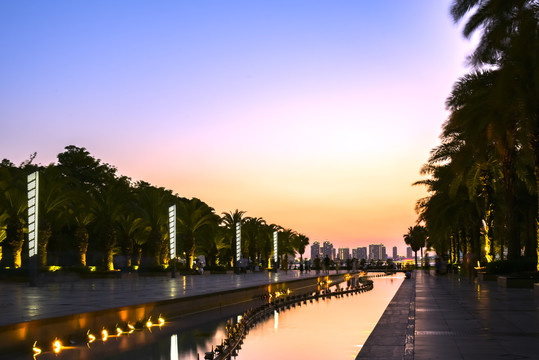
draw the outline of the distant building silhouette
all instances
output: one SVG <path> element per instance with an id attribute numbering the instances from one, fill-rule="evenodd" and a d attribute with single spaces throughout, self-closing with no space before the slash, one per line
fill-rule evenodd
<path id="1" fill-rule="evenodd" d="M 329 258 L 329 259 L 334 260 L 335 258 L 335 254 L 334 250 L 333 245 L 332 243 L 326 240 L 327 241 L 324 241 L 321 251 L 321 258 L 323 258 L 326 256 L 330 257 Z"/>
<path id="2" fill-rule="evenodd" d="M 393 248 L 393 260 L 398 260 L 397 248 L 395 245 Z"/>
<path id="3" fill-rule="evenodd" d="M 346 260 L 350 259 L 350 252 L 349 248 L 339 248 L 338 251 L 338 259 L 342 261 L 346 261 Z"/>
<path id="4" fill-rule="evenodd" d="M 365 247 L 357 247 L 359 248 L 352 249 L 352 257 L 357 259 L 359 260 L 363 259 L 367 260 L 368 259 L 367 254 L 367 248 Z"/>
<path id="5" fill-rule="evenodd" d="M 407 251 L 406 255 L 407 253 L 406 257 L 409 258 L 413 258 L 413 252 L 411 247 L 407 247 L 406 250 Z"/>
<path id="6" fill-rule="evenodd" d="M 372 244 L 370 245 L 369 246 L 369 260 L 373 260 L 378 261 L 378 260 L 383 261 L 387 260 L 387 255 L 385 246 L 382 244 Z"/>
<path id="7" fill-rule="evenodd" d="M 312 245 L 311 246 L 311 260 L 313 260 L 318 256 L 320 259 L 320 244 L 318 241 L 314 241 Z"/>

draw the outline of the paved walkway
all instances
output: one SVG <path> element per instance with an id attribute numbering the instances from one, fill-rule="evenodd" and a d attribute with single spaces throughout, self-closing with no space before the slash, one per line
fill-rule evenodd
<path id="1" fill-rule="evenodd" d="M 445 360 L 464 359 L 468 360 L 539 359 L 539 299 L 531 289 L 507 289 L 498 286 L 497 282 L 482 282 L 476 279 L 472 282 L 456 275 L 437 276 L 432 272 L 414 272 L 412 281 L 405 280 L 360 352 L 356 359 L 368 359 L 379 360 L 386 359 Z"/>
<path id="2" fill-rule="evenodd" d="M 503 359 L 539 359 L 539 300 L 534 294 L 532 289 L 508 289 L 500 287 L 494 282 L 469 281 L 456 275 L 441 276 L 429 275 L 423 272 L 416 272 L 414 360 L 431 359 L 471 359 L 475 360 L 486 359 L 490 360 Z"/>
<path id="3" fill-rule="evenodd" d="M 0 326 L 41 319 L 50 318 L 125 306 L 218 292 L 305 278 L 317 277 L 316 271 L 302 273 L 293 270 L 287 272 L 271 273 L 265 272 L 242 274 L 220 274 L 183 276 L 177 275 L 176 279 L 169 276 L 144 276 L 121 279 L 79 279 L 65 282 L 42 284 L 36 287 L 30 287 L 27 283 L 0 281 Z M 330 273 L 335 275 L 335 270 Z"/>
<path id="4" fill-rule="evenodd" d="M 357 356 L 355 360 L 370 359 L 413 359 L 413 345 L 414 321 L 413 317 L 414 311 L 414 300 L 415 280 L 405 279 L 386 309 Z"/>

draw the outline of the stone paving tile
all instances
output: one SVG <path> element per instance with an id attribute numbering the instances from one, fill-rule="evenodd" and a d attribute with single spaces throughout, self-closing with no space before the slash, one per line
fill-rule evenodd
<path id="1" fill-rule="evenodd" d="M 525 289 L 509 289 L 499 288 L 496 282 L 470 282 L 459 277 L 451 275 L 438 277 L 418 271 L 415 275 L 417 294 L 421 295 L 420 299 L 416 299 L 416 315 L 414 347 L 414 359 L 472 359 L 476 360 L 489 359 L 539 359 L 539 301 L 533 296 L 533 292 Z"/>
<path id="2" fill-rule="evenodd" d="M 389 304 L 387 308 L 366 341 L 355 360 L 364 359 L 384 360 L 387 359 L 401 359 L 404 357 L 406 345 L 406 332 L 409 322 L 411 303 L 413 301 L 414 287 L 414 280 L 404 280 L 401 286 Z"/>

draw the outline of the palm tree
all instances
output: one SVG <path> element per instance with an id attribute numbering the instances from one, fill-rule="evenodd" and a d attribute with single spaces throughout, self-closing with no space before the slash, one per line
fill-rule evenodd
<path id="1" fill-rule="evenodd" d="M 0 166 L 0 209 L 4 209 L 2 216 L 5 229 L 5 239 L 3 243 L 8 244 L 6 254 L 10 258 L 3 257 L 4 261 L 9 262 L 5 265 L 17 268 L 21 267 L 22 263 L 21 255 L 24 241 L 24 226 L 26 223 L 25 218 L 28 205 L 26 187 L 26 171 L 12 165 L 7 167 L 4 162 Z"/>
<path id="2" fill-rule="evenodd" d="M 243 223 L 244 213 L 245 215 L 246 211 L 241 211 L 237 209 L 235 211 L 231 211 L 227 213 L 223 211 L 221 218 L 221 223 L 224 227 L 226 229 L 225 234 L 225 240 L 229 245 L 229 249 L 227 257 L 230 263 L 231 267 L 235 261 L 236 235 L 236 223 Z"/>
<path id="3" fill-rule="evenodd" d="M 518 100 L 511 95 L 506 93 L 507 89 L 500 89 L 500 71 L 484 71 L 467 75 L 457 82 L 450 97 L 446 100 L 448 108 L 451 112 L 450 118 L 444 126 L 444 135 L 458 132 L 467 144 L 473 144 L 475 149 L 488 149 L 486 141 L 493 145 L 494 153 L 501 167 L 504 193 L 506 236 L 510 258 L 517 258 L 520 254 L 520 240 L 518 232 L 518 223 L 515 217 L 516 209 L 515 199 L 516 168 L 518 152 L 526 141 L 520 122 L 522 118 Z"/>
<path id="4" fill-rule="evenodd" d="M 94 221 L 96 217 L 94 212 L 97 207 L 96 200 L 92 192 L 88 192 L 86 187 L 78 181 L 70 181 L 71 187 L 69 191 L 72 195 L 68 206 L 66 219 L 73 232 L 75 246 L 78 254 L 78 265 L 85 267 L 87 266 L 86 257 L 90 241 L 90 236 L 88 228 Z"/>
<path id="5" fill-rule="evenodd" d="M 136 198 L 137 206 L 140 212 L 140 217 L 144 220 L 137 226 L 144 226 L 148 235 L 146 242 L 146 246 L 152 259 L 152 266 L 160 265 L 164 260 L 163 255 L 163 249 L 166 245 L 166 241 L 168 234 L 168 207 L 174 200 L 172 192 L 161 187 L 159 188 L 151 186 L 147 183 L 143 182 L 138 182 L 136 190 Z M 137 249 L 142 249 L 139 245 Z"/>
<path id="6" fill-rule="evenodd" d="M 135 212 L 129 210 L 120 215 L 118 221 L 118 237 L 122 252 L 127 257 L 126 266 L 129 267 L 132 265 L 133 255 L 138 255 L 138 251 L 135 253 L 137 245 L 137 237 L 142 237 L 141 235 L 146 228 L 143 218 L 137 215 Z"/>
<path id="7" fill-rule="evenodd" d="M 58 233 L 62 226 L 67 225 L 69 206 L 75 195 L 73 188 L 71 179 L 62 174 L 59 168 L 52 164 L 43 169 L 40 179 L 40 191 L 39 204 L 40 208 L 38 252 L 41 266 L 47 266 L 47 246 L 51 237 L 55 232 Z"/>
<path id="8" fill-rule="evenodd" d="M 248 217 L 244 219 L 242 227 L 242 234 L 244 237 L 247 250 L 247 257 L 257 264 L 259 263 L 260 259 L 257 255 L 260 253 L 259 248 L 260 245 L 263 245 L 263 239 L 265 235 L 263 232 L 264 227 L 266 224 L 265 220 L 261 218 Z"/>
<path id="9" fill-rule="evenodd" d="M 416 226 L 408 228 L 408 233 L 404 234 L 403 236 L 405 243 L 411 247 L 415 254 L 415 265 L 417 269 L 417 251 L 418 251 L 425 246 L 427 239 L 427 232 L 425 227 L 420 225 L 416 225 Z"/>
<path id="10" fill-rule="evenodd" d="M 294 230 L 290 229 L 284 229 L 278 233 L 278 252 L 283 262 L 283 269 L 287 271 L 288 265 L 288 255 L 295 255 L 295 250 L 293 245 L 298 234 Z"/>
<path id="11" fill-rule="evenodd" d="M 294 237 L 293 246 L 296 251 L 300 254 L 300 271 L 303 271 L 303 257 L 302 257 L 305 251 L 306 246 L 309 244 L 309 238 L 303 234 L 298 234 L 298 235 Z"/>
<path id="12" fill-rule="evenodd" d="M 127 205 L 127 200 L 131 195 L 131 190 L 128 183 L 119 180 L 111 184 L 106 185 L 101 191 L 94 191 L 95 203 L 94 214 L 96 218 L 96 224 L 100 243 L 100 247 L 104 254 L 104 260 L 105 268 L 110 271 L 114 270 L 113 257 L 117 244 L 117 234 L 118 222 Z"/>
<path id="13" fill-rule="evenodd" d="M 191 271 L 193 267 L 194 256 L 198 238 L 205 236 L 211 227 L 217 227 L 221 219 L 218 215 L 215 214 L 214 209 L 209 206 L 197 198 L 194 198 L 190 200 L 183 200 L 177 203 L 177 214 L 178 226 L 177 231 L 179 235 L 186 253 L 186 259 L 188 267 Z"/>

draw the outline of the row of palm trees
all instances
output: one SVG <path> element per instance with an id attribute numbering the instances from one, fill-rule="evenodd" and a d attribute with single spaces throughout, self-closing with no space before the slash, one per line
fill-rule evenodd
<path id="1" fill-rule="evenodd" d="M 68 145 L 64 152 L 58 155 L 58 162 L 47 166 L 33 165 L 35 154 L 18 167 L 5 158 L 0 165 L 0 261 L 3 266 L 19 268 L 26 261 L 27 247 L 27 175 L 35 171 L 40 172 L 38 255 L 41 266 L 54 265 L 100 265 L 109 270 L 114 269 L 114 255 L 121 255 L 125 266 L 141 265 L 150 267 L 167 264 L 169 260 L 169 227 L 168 208 L 175 203 L 177 210 L 177 246 L 190 269 L 195 256 L 205 255 L 208 265 L 231 265 L 235 256 L 236 223 L 242 223 L 242 256 L 255 264 L 266 266 L 272 256 L 274 231 L 278 231 L 278 255 L 282 257 L 298 253 L 302 256 L 309 241 L 307 236 L 274 224 L 267 224 L 263 218 L 245 216 L 245 212 L 237 210 L 219 215 L 207 204 L 196 198 L 189 199 L 181 197 L 164 188 L 153 186 L 143 181 L 134 183 L 127 177 L 117 175 L 116 168 L 92 157 L 86 149 Z"/>
<path id="2" fill-rule="evenodd" d="M 414 184 L 427 186 L 430 195 L 419 200 L 416 206 L 419 216 L 418 223 L 424 224 L 428 233 L 427 245 L 434 248 L 438 254 L 447 254 L 452 262 L 461 262 L 463 254 L 472 253 L 485 263 L 495 259 L 521 261 L 524 256 L 530 263 L 537 264 L 539 247 L 538 241 L 539 137 L 539 2 L 531 0 L 454 0 L 450 11 L 455 22 L 467 19 L 462 33 L 469 38 L 476 30 L 481 32 L 480 41 L 468 60 L 473 69 L 456 82 L 445 104 L 450 114 L 442 129 L 441 144 L 433 149 L 421 173 L 429 177 Z"/>

